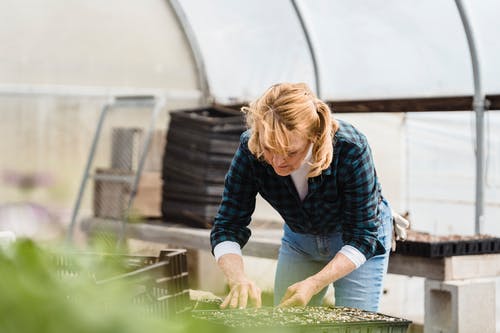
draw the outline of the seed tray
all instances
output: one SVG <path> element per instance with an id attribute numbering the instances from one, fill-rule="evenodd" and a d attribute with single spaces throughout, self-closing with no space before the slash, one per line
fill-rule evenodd
<path id="1" fill-rule="evenodd" d="M 192 131 L 177 129 L 174 127 L 170 127 L 167 136 L 167 146 L 170 144 L 174 144 L 182 147 L 186 149 L 195 150 L 210 153 L 233 155 L 237 150 L 239 143 L 239 136 L 221 137 L 215 137 Z"/>
<path id="2" fill-rule="evenodd" d="M 67 281 L 78 279 L 88 279 L 96 284 L 97 288 L 114 288 L 117 283 L 125 284 L 136 293 L 131 296 L 130 302 L 143 305 L 143 315 L 165 318 L 170 318 L 175 315 L 187 312 L 190 308 L 186 250 L 180 249 L 168 249 L 160 252 L 159 257 L 88 253 L 79 253 L 71 255 L 61 255 L 54 257 L 58 275 L 62 280 Z M 103 309 L 107 302 L 103 299 Z M 82 261 L 87 264 L 81 267 Z M 67 295 L 70 300 L 71 295 Z M 114 266 L 113 270 L 109 269 Z"/>
<path id="3" fill-rule="evenodd" d="M 210 165 L 221 165 L 223 168 L 228 169 L 234 155 L 208 153 L 191 149 L 187 149 L 178 145 L 172 144 L 166 146 L 164 158 L 172 156 L 185 160 L 196 163 L 204 163 Z"/>
<path id="4" fill-rule="evenodd" d="M 433 258 L 468 255 L 500 253 L 500 238 L 492 237 L 487 235 L 465 236 L 461 240 L 459 236 L 452 236 L 446 237 L 432 236 L 426 233 L 413 232 L 406 241 L 397 241 L 396 248 L 396 253 L 405 255 L 426 257 Z"/>
<path id="5" fill-rule="evenodd" d="M 176 167 L 183 166 L 204 167 L 208 169 L 214 170 L 214 172 L 223 173 L 227 172 L 229 168 L 231 161 L 216 161 L 208 159 L 204 159 L 200 158 L 202 156 L 196 156 L 193 154 L 185 153 L 187 154 L 182 154 L 172 153 L 171 149 L 167 147 L 166 152 L 164 159 L 164 165 L 170 165 Z"/>
<path id="6" fill-rule="evenodd" d="M 196 183 L 196 182 L 185 181 L 170 174 L 164 180 L 164 185 L 165 193 L 168 191 L 173 191 L 183 193 L 201 195 L 211 196 L 215 196 L 221 198 L 223 193 L 224 188 L 224 184 L 209 184 L 201 182 Z"/>
<path id="7" fill-rule="evenodd" d="M 219 204 L 209 204 L 185 202 L 176 200 L 164 200 L 163 205 L 166 210 L 164 213 L 168 214 L 176 212 L 187 217 L 193 215 L 202 216 L 211 219 L 218 213 Z"/>
<path id="8" fill-rule="evenodd" d="M 171 112 L 171 116 L 167 138 L 167 144 L 164 151 L 162 171 L 163 186 L 162 191 L 162 215 L 164 220 L 206 228 L 211 225 L 221 200 L 225 178 L 234 154 L 238 147 L 240 135 L 246 128 L 243 114 L 239 111 L 216 106 L 210 108 L 183 110 Z"/>
<path id="9" fill-rule="evenodd" d="M 182 122 L 174 120 L 170 121 L 169 127 L 172 131 L 173 134 L 188 133 L 192 135 L 200 136 L 205 138 L 217 140 L 226 140 L 239 141 L 240 136 L 244 129 L 243 127 L 237 129 L 231 132 L 215 132 L 208 129 L 202 129 L 198 128 L 195 124 L 187 122 Z"/>
<path id="10" fill-rule="evenodd" d="M 187 203 L 197 203 L 204 204 L 219 205 L 222 199 L 222 195 L 218 196 L 210 196 L 199 194 L 193 194 L 173 191 L 169 191 L 169 187 L 165 185 L 164 192 L 163 196 L 166 201 L 172 200 L 179 201 L 183 201 Z"/>
<path id="11" fill-rule="evenodd" d="M 164 165 L 162 174 L 162 178 L 164 181 L 174 181 L 177 183 L 181 182 L 186 184 L 190 186 L 196 186 L 210 188 L 214 190 L 219 187 L 224 186 L 224 180 L 219 177 L 215 180 L 202 176 L 189 173 L 189 170 L 185 170 L 178 168 L 174 166 Z"/>
<path id="12" fill-rule="evenodd" d="M 202 165 L 195 165 L 188 163 L 176 161 L 175 163 L 166 163 L 164 166 L 164 170 L 165 174 L 164 177 L 172 172 L 175 174 L 180 176 L 178 180 L 195 181 L 213 184 L 217 184 L 224 185 L 225 177 L 227 170 L 224 171 L 220 169 L 206 168 Z"/>
<path id="13" fill-rule="evenodd" d="M 192 305 L 193 310 L 219 310 L 223 300 L 219 298 L 214 298 L 216 299 L 197 299 L 193 301 L 193 307 Z"/>
<path id="14" fill-rule="evenodd" d="M 162 215 L 164 220 L 168 222 L 175 222 L 201 228 L 211 228 L 214 218 L 217 213 L 220 204 L 207 204 L 181 201 L 163 198 L 162 203 Z"/>
<path id="15" fill-rule="evenodd" d="M 171 112 L 171 125 L 173 121 L 176 124 L 188 124 L 189 127 L 198 130 L 216 133 L 230 133 L 241 132 L 245 130 L 245 122 L 243 113 L 237 110 L 230 109 L 219 107 L 213 107 L 209 108 L 182 110 Z"/>
<path id="16" fill-rule="evenodd" d="M 320 332 L 324 333 L 357 332 L 405 333 L 411 321 L 377 313 L 346 307 L 295 307 L 293 308 L 272 308 L 225 310 L 192 310 L 192 316 L 199 325 L 204 327 L 206 332 L 253 332 L 257 330 L 261 332 Z"/>

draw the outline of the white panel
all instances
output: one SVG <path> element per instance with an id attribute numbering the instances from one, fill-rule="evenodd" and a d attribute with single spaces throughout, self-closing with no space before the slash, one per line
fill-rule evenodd
<path id="1" fill-rule="evenodd" d="M 414 219 L 413 228 L 439 234 L 474 234 L 474 215 L 475 193 L 474 114 L 461 112 L 453 113 L 408 114 L 407 133 L 408 175 L 407 186 L 410 211 Z M 485 220 L 483 232 L 500 236 L 500 226 L 497 222 L 500 218 L 500 134 L 500 114 L 494 110 L 486 114 L 486 164 L 485 187 Z"/>
<path id="2" fill-rule="evenodd" d="M 474 33 L 477 46 L 478 55 L 480 62 L 483 90 L 486 94 L 500 94 L 500 21 L 498 17 L 500 13 L 500 1 L 496 0 L 465 0 L 464 6 L 468 13 L 470 22 Z"/>
<path id="3" fill-rule="evenodd" d="M 304 14 L 313 27 L 321 64 L 324 97 L 335 99 L 433 96 L 471 94 L 473 90 L 470 60 L 463 28 L 454 1 L 449 0 L 377 0 L 373 1 L 355 0 L 348 1 L 334 0 L 304 1 Z"/>
<path id="4" fill-rule="evenodd" d="M 199 42 L 207 70 L 210 87 L 213 94 L 219 102 L 242 101 L 252 99 L 260 95 L 269 86 L 277 82 L 290 81 L 299 81 L 314 85 L 314 76 L 312 63 L 304 35 L 292 6 L 288 0 L 256 0 L 252 1 L 240 0 L 213 0 L 209 1 L 183 0 L 181 3 Z"/>
<path id="5" fill-rule="evenodd" d="M 112 86 L 116 87 L 192 89 L 197 88 L 196 74 L 189 47 L 179 26 L 166 1 L 162 0 L 111 0 L 107 1 L 91 0 L 25 0 L 21 1 L 9 0 L 1 0 L 0 8 L 0 84 L 95 86 Z"/>
<path id="6" fill-rule="evenodd" d="M 63 0 L 25 1 L 4 0 L 0 2 L 0 84 L 36 84 L 94 86 L 115 86 L 190 89 L 197 87 L 196 73 L 188 45 L 166 1 L 156 0 L 67 1 Z M 310 25 L 321 71 L 323 97 L 330 99 L 375 98 L 473 94 L 472 73 L 465 35 L 453 0 L 350 0 L 299 0 L 306 22 Z M 213 94 L 221 102 L 240 101 L 254 98 L 272 83 L 284 81 L 302 81 L 314 85 L 313 68 L 305 38 L 290 0 L 212 0 L 208 1 L 180 0 L 199 41 Z M 485 93 L 500 93 L 500 20 L 496 19 L 500 8 L 499 0 L 463 0 L 476 36 L 483 79 Z"/>

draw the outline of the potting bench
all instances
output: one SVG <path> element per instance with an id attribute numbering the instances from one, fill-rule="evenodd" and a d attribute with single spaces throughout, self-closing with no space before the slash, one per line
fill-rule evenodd
<path id="1" fill-rule="evenodd" d="M 392 254 L 389 263 L 388 273 L 425 278 L 425 309 L 424 332 L 495 332 L 495 282 L 494 277 L 500 277 L 500 254 L 489 254 L 428 258 L 396 254 Z M 129 223 L 126 227 L 126 234 L 128 238 L 159 243 L 166 243 L 187 248 L 210 251 L 209 230 L 194 228 L 157 221 L 153 221 L 146 223 Z M 273 259 L 277 258 L 282 232 L 280 227 L 264 228 L 252 228 L 252 236 L 243 250 L 243 254 L 256 257 Z M 88 234 L 101 230 L 112 232 L 121 232 L 122 222 L 95 218 L 90 218 L 82 221 L 82 230 Z M 265 222 L 260 224 L 269 226 Z"/>

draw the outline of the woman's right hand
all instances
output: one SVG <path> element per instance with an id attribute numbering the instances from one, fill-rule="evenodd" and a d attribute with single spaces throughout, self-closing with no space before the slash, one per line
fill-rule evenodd
<path id="1" fill-rule="evenodd" d="M 249 302 L 251 306 L 258 308 L 262 306 L 261 295 L 261 291 L 259 287 L 252 281 L 244 277 L 234 281 L 230 281 L 230 291 L 228 295 L 221 304 L 221 309 L 228 308 L 228 307 L 232 309 L 239 308 L 241 309 L 246 308 Z"/>

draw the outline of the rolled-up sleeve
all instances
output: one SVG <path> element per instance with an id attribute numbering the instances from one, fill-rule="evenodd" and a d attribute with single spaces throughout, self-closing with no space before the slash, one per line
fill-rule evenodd
<path id="1" fill-rule="evenodd" d="M 367 143 L 362 145 L 352 145 L 347 153 L 344 161 L 346 168 L 345 181 L 343 185 L 344 207 L 343 239 L 344 244 L 352 246 L 357 249 L 368 259 L 375 255 L 381 254 L 385 253 L 385 248 L 378 239 L 378 229 L 380 225 L 380 221 L 377 215 L 377 208 L 379 201 L 380 193 L 371 151 Z"/>
<path id="2" fill-rule="evenodd" d="M 237 242 L 243 248 L 252 233 L 248 227 L 255 208 L 255 204 L 257 191 L 257 187 L 251 164 L 251 154 L 248 149 L 246 143 L 246 137 L 243 133 L 239 148 L 233 158 L 230 168 L 225 178 L 225 186 L 221 203 L 212 228 L 210 237 L 211 241 L 212 253 L 216 245 L 224 241 L 230 241 Z"/>

